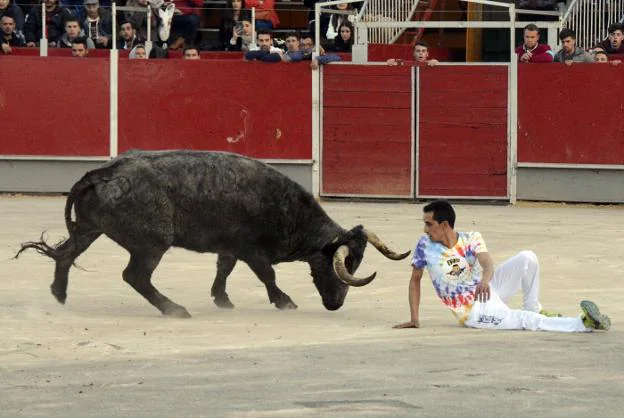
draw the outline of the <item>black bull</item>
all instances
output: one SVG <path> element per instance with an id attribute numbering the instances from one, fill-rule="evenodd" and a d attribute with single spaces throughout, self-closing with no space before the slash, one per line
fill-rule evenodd
<path id="1" fill-rule="evenodd" d="M 218 253 L 217 274 L 210 293 L 219 307 L 233 308 L 226 291 L 226 280 L 238 260 L 244 261 L 265 285 L 270 302 L 280 309 L 297 307 L 289 297 L 277 287 L 273 266 L 281 262 L 304 261 L 310 265 L 313 281 L 327 310 L 340 309 L 350 286 L 362 286 L 371 282 L 376 275 L 357 279 L 353 275 L 361 262 L 368 241 L 389 259 L 400 260 L 410 253 L 397 254 L 387 248 L 375 234 L 359 225 L 350 230 L 343 229 L 329 217 L 313 197 L 298 184 L 264 163 L 234 154 L 214 152 L 174 151 L 153 152 L 131 151 L 88 173 L 72 187 L 66 202 L 65 219 L 70 236 L 52 247 L 43 240 L 23 243 L 16 257 L 29 247 L 55 260 L 56 264 L 51 292 L 61 304 L 67 297 L 68 273 L 75 260 L 103 233 L 130 253 L 130 262 L 123 272 L 123 279 L 165 315 L 189 318 L 187 310 L 160 293 L 151 282 L 151 276 L 166 251 L 173 246 L 195 251 Z M 72 222 L 72 206 L 76 220 Z"/>

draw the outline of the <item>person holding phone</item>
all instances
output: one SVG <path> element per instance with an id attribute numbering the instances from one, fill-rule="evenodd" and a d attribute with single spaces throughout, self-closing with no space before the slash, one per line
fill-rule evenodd
<path id="1" fill-rule="evenodd" d="M 245 33 L 244 21 L 249 22 L 249 39 L 251 39 L 251 24 L 250 11 L 246 9 L 245 0 L 227 0 L 226 8 L 223 12 L 220 24 L 219 39 L 221 45 L 221 49 L 228 51 L 241 51 L 242 38 Z"/>

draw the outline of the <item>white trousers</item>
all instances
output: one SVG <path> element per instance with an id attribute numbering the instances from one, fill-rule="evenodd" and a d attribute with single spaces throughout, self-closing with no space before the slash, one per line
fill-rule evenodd
<path id="1" fill-rule="evenodd" d="M 536 255 L 530 251 L 522 251 L 496 268 L 493 279 L 490 283 L 491 295 L 489 301 L 484 303 L 476 301 L 464 325 L 471 328 L 490 329 L 504 329 L 509 330 L 518 329 L 566 332 L 587 332 L 592 330 L 585 327 L 580 317 L 549 317 L 539 314 L 541 307 L 539 300 L 539 264 Z M 523 310 L 509 308 L 506 304 L 521 288 L 523 292 Z"/>

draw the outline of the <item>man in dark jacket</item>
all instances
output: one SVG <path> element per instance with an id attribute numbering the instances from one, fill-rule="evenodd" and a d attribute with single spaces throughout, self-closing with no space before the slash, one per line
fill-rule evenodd
<path id="1" fill-rule="evenodd" d="M 597 50 L 602 50 L 609 54 L 624 54 L 624 26 L 620 23 L 615 23 L 608 26 L 608 37 L 597 45 L 594 49 Z"/>
<path id="2" fill-rule="evenodd" d="M 59 7 L 58 0 L 44 0 L 46 12 L 46 25 L 48 42 L 50 47 L 55 47 L 59 38 L 65 33 L 65 20 L 73 15 L 66 9 Z M 31 9 L 27 16 L 24 27 L 24 34 L 28 47 L 35 47 L 42 37 L 42 25 L 41 6 L 37 5 Z"/>
<path id="3" fill-rule="evenodd" d="M 10 15 L 6 14 L 0 18 L 0 23 L 2 31 L 2 36 L 0 40 L 2 52 L 5 54 L 13 53 L 11 47 L 24 47 L 26 43 L 21 33 L 16 32 L 16 24 L 15 19 Z"/>

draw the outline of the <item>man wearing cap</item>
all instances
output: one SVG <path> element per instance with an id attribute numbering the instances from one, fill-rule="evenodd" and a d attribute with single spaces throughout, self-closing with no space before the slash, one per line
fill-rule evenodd
<path id="1" fill-rule="evenodd" d="M 97 48 L 109 48 L 112 31 L 112 19 L 110 11 L 104 8 L 100 7 L 98 0 L 84 0 L 85 13 L 86 15 L 82 23 L 82 28 L 87 37 L 91 39 Z"/>

